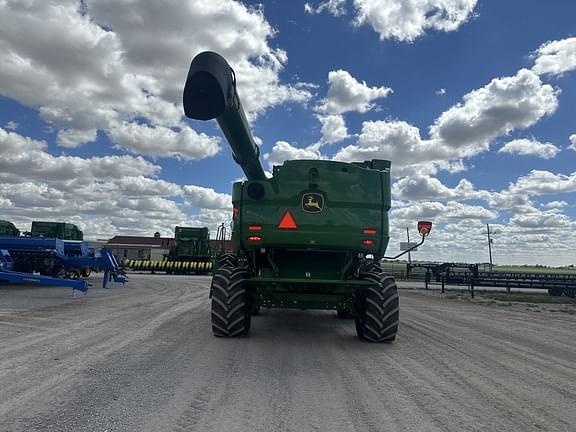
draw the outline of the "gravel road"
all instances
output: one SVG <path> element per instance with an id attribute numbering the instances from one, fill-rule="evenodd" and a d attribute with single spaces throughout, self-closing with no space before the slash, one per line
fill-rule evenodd
<path id="1" fill-rule="evenodd" d="M 307 311 L 266 311 L 254 318 L 251 336 L 240 339 L 217 339 L 212 336 L 209 322 L 208 277 L 181 277 L 133 275 L 129 283 L 103 291 L 96 280 L 88 295 L 72 299 L 68 289 L 0 287 L 0 431 L 418 431 L 576 431 L 576 315 L 549 310 L 500 307 L 440 297 L 438 293 L 401 289 L 401 329 L 396 344 L 376 345 L 356 340 L 353 322 L 338 320 L 333 312 Z"/>

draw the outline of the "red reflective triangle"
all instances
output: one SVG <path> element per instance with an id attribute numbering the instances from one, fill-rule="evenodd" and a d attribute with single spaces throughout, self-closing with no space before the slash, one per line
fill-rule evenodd
<path id="1" fill-rule="evenodd" d="M 297 225 L 292 214 L 288 211 L 286 211 L 286 212 L 281 219 L 278 228 L 283 229 L 297 229 Z"/>

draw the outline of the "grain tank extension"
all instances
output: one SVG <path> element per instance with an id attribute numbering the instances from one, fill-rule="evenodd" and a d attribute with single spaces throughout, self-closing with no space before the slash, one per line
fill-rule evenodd
<path id="1" fill-rule="evenodd" d="M 389 239 L 388 214 L 390 207 L 390 160 L 376 160 L 354 163 L 317 160 L 293 160 L 274 167 L 272 178 L 266 178 L 259 160 L 259 150 L 252 136 L 237 92 L 234 72 L 221 55 L 211 52 L 204 52 L 195 57 L 190 67 L 184 90 L 184 110 L 188 117 L 200 120 L 216 119 L 228 141 L 235 161 L 240 165 L 247 179 L 233 184 L 233 224 L 232 239 L 235 253 L 222 255 L 212 281 L 212 325 L 215 336 L 240 336 L 249 333 L 251 316 L 261 308 L 332 309 L 342 318 L 354 317 L 358 336 L 362 339 L 374 342 L 390 342 L 395 339 L 399 321 L 399 302 L 395 279 L 381 271 L 379 262 L 384 256 Z M 431 229 L 431 223 L 419 223 L 422 242 Z"/>

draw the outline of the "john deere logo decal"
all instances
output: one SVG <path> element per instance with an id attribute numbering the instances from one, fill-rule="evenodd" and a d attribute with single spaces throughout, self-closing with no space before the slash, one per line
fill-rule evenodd
<path id="1" fill-rule="evenodd" d="M 315 193 L 305 193 L 302 198 L 302 207 L 303 211 L 311 213 L 318 213 L 322 211 L 324 206 L 324 198 L 321 194 Z"/>

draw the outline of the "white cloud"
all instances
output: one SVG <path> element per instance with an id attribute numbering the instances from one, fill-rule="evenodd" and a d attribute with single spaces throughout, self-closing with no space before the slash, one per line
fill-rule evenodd
<path id="1" fill-rule="evenodd" d="M 115 182 L 123 196 L 132 197 L 165 196 L 178 196 L 182 194 L 182 189 L 179 185 L 159 179 L 153 179 L 142 176 L 133 176 L 131 177 L 124 177 Z"/>
<path id="2" fill-rule="evenodd" d="M 397 209 L 393 209 L 390 214 L 390 219 L 395 219 L 410 220 L 414 221 L 424 219 L 434 220 L 436 222 L 462 219 L 491 220 L 498 217 L 498 213 L 480 206 L 467 205 L 452 201 L 450 201 L 445 204 L 440 202 L 420 202 L 412 203 L 408 206 Z"/>
<path id="3" fill-rule="evenodd" d="M 185 200 L 189 205 L 205 209 L 220 210 L 228 210 L 232 208 L 232 195 L 215 192 L 212 188 L 208 188 L 192 185 L 183 186 Z"/>
<path id="4" fill-rule="evenodd" d="M 5 129 L 14 131 L 15 130 L 17 129 L 19 125 L 17 122 L 13 121 L 8 121 L 4 127 Z"/>
<path id="5" fill-rule="evenodd" d="M 392 170 L 395 175 L 406 175 L 418 172 L 422 174 L 430 174 L 436 171 L 435 165 L 427 162 L 431 159 L 435 159 L 436 150 L 432 143 L 421 139 L 419 129 L 403 121 L 368 121 L 362 123 L 362 129 L 356 144 L 346 146 L 337 152 L 333 159 L 339 161 L 349 162 L 376 159 L 385 159 L 393 161 Z"/>
<path id="6" fill-rule="evenodd" d="M 514 215 L 510 220 L 510 224 L 523 228 L 541 230 L 551 228 L 561 228 L 573 226 L 576 226 L 576 224 L 570 220 L 569 216 L 555 212 L 539 212 L 537 213 L 522 214 Z"/>
<path id="7" fill-rule="evenodd" d="M 560 75 L 566 72 L 576 69 L 576 37 L 572 37 L 563 40 L 549 41 L 539 47 L 535 54 L 536 58 L 535 63 L 532 70 L 538 74 L 547 74 Z"/>
<path id="8" fill-rule="evenodd" d="M 321 157 L 318 151 L 308 148 L 307 149 L 295 147 L 284 141 L 277 141 L 274 146 L 271 153 L 264 155 L 264 158 L 268 163 L 271 168 L 274 165 L 281 165 L 285 160 L 302 159 L 320 159 Z"/>
<path id="9" fill-rule="evenodd" d="M 355 24 L 359 26 L 366 24 L 371 26 L 380 36 L 380 40 L 393 39 L 410 42 L 423 35 L 428 30 L 434 30 L 447 32 L 456 30 L 472 16 L 477 0 L 444 0 L 440 1 L 422 0 L 353 0 L 356 11 Z"/>
<path id="10" fill-rule="evenodd" d="M 540 170 L 532 170 L 528 175 L 519 177 L 517 181 L 509 186 L 509 191 L 516 194 L 541 195 L 565 193 L 572 192 L 576 192 L 576 172 L 569 175 L 561 174 L 555 174 L 548 171 Z"/>
<path id="11" fill-rule="evenodd" d="M 438 200 L 452 200 L 457 201 L 475 199 L 485 197 L 484 193 L 476 191 L 471 182 L 465 179 L 461 179 L 455 188 L 450 188 L 441 183 L 438 179 L 429 176 L 421 175 L 406 177 L 402 178 L 393 184 L 392 189 L 393 194 L 396 198 L 409 201 L 416 200 L 425 200 L 429 201 Z"/>
<path id="12" fill-rule="evenodd" d="M 333 159 L 343 161 L 359 161 L 376 158 L 393 160 L 392 169 L 395 176 L 419 174 L 434 174 L 440 169 L 456 172 L 465 169 L 463 159 L 488 151 L 494 139 L 507 134 L 515 130 L 530 127 L 543 117 L 552 114 L 558 106 L 557 91 L 548 84 L 543 84 L 538 76 L 531 71 L 523 69 L 514 76 L 493 79 L 489 84 L 464 96 L 463 101 L 441 114 L 430 128 L 430 139 L 422 139 L 417 128 L 405 122 L 396 120 L 364 122 L 357 143 L 342 148 Z"/>
<path id="13" fill-rule="evenodd" d="M 77 129 L 69 129 L 65 130 L 59 130 L 57 138 L 57 142 L 61 147 L 65 147 L 72 148 L 77 147 L 83 144 L 95 141 L 97 137 L 97 129 L 75 130 Z"/>
<path id="14" fill-rule="evenodd" d="M 564 208 L 568 206 L 568 203 L 565 201 L 553 201 L 546 203 L 542 204 L 542 208 L 543 207 L 547 209 L 559 209 Z"/>
<path id="15" fill-rule="evenodd" d="M 347 14 L 346 8 L 346 4 L 347 0 L 328 0 L 321 2 L 316 8 L 310 3 L 305 3 L 304 8 L 305 12 L 309 14 L 318 14 L 326 11 L 334 16 L 341 16 Z"/>
<path id="16" fill-rule="evenodd" d="M 321 131 L 322 135 L 320 142 L 323 144 L 330 144 L 338 142 L 348 137 L 348 132 L 343 116 L 339 115 L 335 115 L 323 116 L 320 115 L 316 117 L 321 121 L 322 127 Z"/>
<path id="17" fill-rule="evenodd" d="M 570 136 L 569 139 L 571 143 L 571 144 L 568 148 L 573 150 L 576 151 L 576 134 L 574 134 Z"/>
<path id="18" fill-rule="evenodd" d="M 319 111 L 329 114 L 338 115 L 346 112 L 353 111 L 364 113 L 374 108 L 373 100 L 386 97 L 392 92 L 392 89 L 385 87 L 369 87 L 364 81 L 360 82 L 351 76 L 349 72 L 342 70 L 336 71 L 330 71 L 328 76 L 329 88 L 327 96 L 318 107 Z"/>
<path id="19" fill-rule="evenodd" d="M 551 143 L 541 143 L 533 139 L 517 139 L 506 143 L 503 147 L 498 150 L 498 153 L 506 153 L 522 155 L 531 155 L 546 159 L 553 158 L 562 150 Z"/>
<path id="20" fill-rule="evenodd" d="M 139 0 L 124 2 L 109 0 L 90 2 L 82 15 L 77 0 L 30 0 L 26 2 L 0 2 L 0 26 L 2 33 L 0 44 L 0 94 L 39 110 L 40 116 L 57 129 L 59 145 L 66 147 L 76 147 L 95 138 L 97 130 L 102 130 L 113 138 L 120 137 L 123 141 L 116 144 L 144 154 L 198 159 L 215 155 L 216 144 L 208 138 L 195 134 L 183 124 L 181 102 L 182 83 L 192 56 L 204 50 L 215 50 L 224 55 L 236 70 L 239 90 L 249 117 L 254 118 L 268 108 L 287 102 L 306 103 L 312 95 L 303 83 L 292 85 L 280 84 L 279 76 L 287 60 L 286 52 L 270 46 L 268 42 L 276 34 L 261 11 L 230 0 L 214 0 L 210 2 L 169 0 L 162 3 Z M 180 151 L 160 141 L 126 145 L 127 137 L 121 135 L 121 130 L 142 119 L 156 131 L 140 131 L 144 139 L 159 135 L 168 136 L 171 142 L 191 138 Z M 178 138 L 172 136 L 168 131 L 182 130 L 185 134 Z"/>
<path id="21" fill-rule="evenodd" d="M 499 136 L 505 135 L 514 130 L 531 126 L 544 116 L 554 113 L 558 106 L 557 91 L 547 84 L 543 84 L 536 74 L 523 68 L 514 76 L 493 79 L 489 84 L 464 96 L 463 101 L 442 114 L 430 128 L 431 138 L 439 142 L 443 147 L 447 154 L 453 157 L 465 157 L 474 155 L 487 150 L 492 140 Z"/>
<path id="22" fill-rule="evenodd" d="M 132 122 L 115 126 L 108 132 L 111 139 L 117 146 L 128 150 L 137 153 L 147 154 L 155 156 L 168 156 L 191 160 L 202 159 L 216 155 L 220 149 L 217 138 L 211 137 L 204 134 L 199 134 L 189 127 L 184 126 L 177 131 L 168 127 L 156 126 L 156 127 Z"/>
<path id="23" fill-rule="evenodd" d="M 438 95 L 444 95 L 446 94 L 446 90 L 445 88 L 441 88 L 437 90 L 436 90 L 435 94 Z"/>

